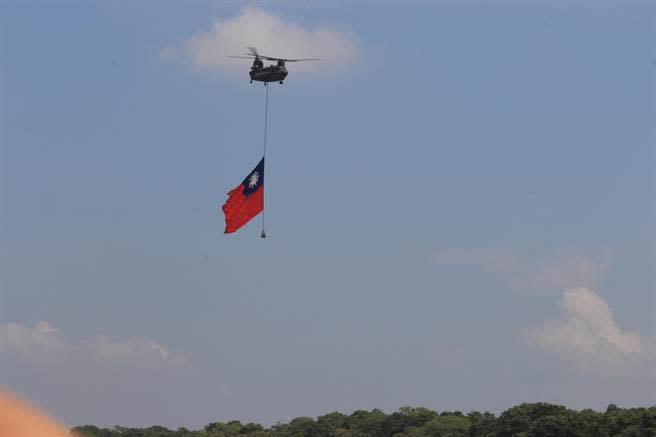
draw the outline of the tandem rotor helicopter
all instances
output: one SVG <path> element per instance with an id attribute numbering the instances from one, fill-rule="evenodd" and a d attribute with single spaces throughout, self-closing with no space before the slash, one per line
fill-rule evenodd
<path id="1" fill-rule="evenodd" d="M 314 61 L 320 61 L 321 59 L 312 58 L 296 59 L 277 58 L 260 55 L 255 47 L 247 47 L 249 52 L 244 56 L 228 56 L 232 58 L 249 59 L 254 60 L 249 73 L 250 77 L 250 83 L 257 81 L 263 82 L 265 86 L 269 82 L 273 82 L 278 81 L 281 85 L 288 74 L 285 64 L 287 62 Z M 276 64 L 272 64 L 266 67 L 264 65 L 263 60 L 276 61 Z"/>

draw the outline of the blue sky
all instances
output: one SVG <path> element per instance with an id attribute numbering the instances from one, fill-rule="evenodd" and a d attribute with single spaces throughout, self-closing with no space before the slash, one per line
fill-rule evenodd
<path id="1" fill-rule="evenodd" d="M 420 405 L 439 410 L 502 410 L 519 402 L 544 400 L 577 408 L 652 404 L 656 401 L 654 155 L 654 4 L 649 2 L 394 2 L 154 2 L 9 1 L 1 5 L 2 278 L 0 300 L 0 383 L 44 406 L 70 424 L 200 426 L 217 419 L 267 422 L 329 412 Z M 282 56 L 318 56 L 325 60 L 310 67 L 293 64 L 285 85 L 271 87 L 267 171 L 267 240 L 259 239 L 259 220 L 226 237 L 219 207 L 261 157 L 264 86 L 248 83 L 248 61 L 227 61 L 222 55 L 251 45 L 283 51 Z"/>

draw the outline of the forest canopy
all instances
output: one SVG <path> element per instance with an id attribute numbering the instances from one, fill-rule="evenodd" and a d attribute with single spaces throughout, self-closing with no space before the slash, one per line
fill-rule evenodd
<path id="1" fill-rule="evenodd" d="M 179 429 L 171 430 L 161 426 L 154 426 L 147 428 L 129 428 L 118 426 L 108 429 L 87 425 L 73 428 L 73 432 L 81 437 L 229 437 L 238 436 L 261 437 L 466 437 L 610 437 L 614 436 L 631 437 L 656 436 L 656 407 L 623 409 L 611 404 L 603 413 L 587 409 L 579 411 L 548 403 L 525 403 L 506 410 L 498 416 L 491 413 L 474 411 L 467 414 L 457 411 L 436 412 L 425 408 L 402 407 L 396 412 L 388 414 L 376 409 L 370 411 L 358 410 L 349 415 L 334 412 L 316 418 L 298 417 L 287 423 L 279 423 L 268 428 L 254 423 L 243 424 L 239 421 L 213 422 L 198 430 Z"/>

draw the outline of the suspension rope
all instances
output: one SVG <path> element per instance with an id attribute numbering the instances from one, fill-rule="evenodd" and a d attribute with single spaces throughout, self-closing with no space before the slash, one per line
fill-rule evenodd
<path id="1" fill-rule="evenodd" d="M 268 110 L 269 88 L 268 83 L 265 82 L 266 93 L 265 102 L 264 132 L 263 145 L 263 156 L 265 160 L 263 170 L 266 165 L 266 150 L 267 140 L 268 118 Z M 262 227 L 261 238 L 266 238 L 265 225 L 265 209 L 263 206 L 262 215 Z M 263 203 L 265 200 L 266 196 L 264 196 Z"/>
<path id="2" fill-rule="evenodd" d="M 265 111 L 264 132 L 264 139 L 263 143 L 264 143 L 263 150 L 264 156 L 266 153 L 267 135 L 268 113 L 268 106 L 269 88 L 267 83 L 266 85 Z"/>

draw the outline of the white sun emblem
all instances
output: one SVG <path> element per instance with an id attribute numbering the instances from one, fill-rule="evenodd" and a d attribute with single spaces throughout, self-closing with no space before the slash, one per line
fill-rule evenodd
<path id="1" fill-rule="evenodd" d="M 252 173 L 249 179 L 249 185 L 248 183 L 249 188 L 253 188 L 258 185 L 259 179 L 259 173 L 256 171 Z"/>

